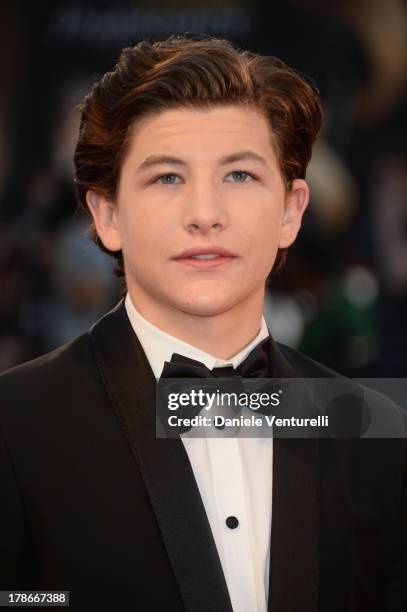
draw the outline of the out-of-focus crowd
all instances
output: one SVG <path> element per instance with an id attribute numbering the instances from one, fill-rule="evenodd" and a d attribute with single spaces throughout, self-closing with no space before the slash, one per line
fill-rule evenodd
<path id="1" fill-rule="evenodd" d="M 195 31 L 223 36 L 257 52 L 276 55 L 312 79 L 320 89 L 325 111 L 324 125 L 307 177 L 313 195 L 300 237 L 290 252 L 285 270 L 273 278 L 267 293 L 265 313 L 274 337 L 297 348 L 337 370 L 351 376 L 407 377 L 407 92 L 407 4 L 401 0 L 338 0 L 326 3 L 321 0 L 239 1 L 117 2 L 114 7 L 108 2 L 45 2 L 40 6 L 23 0 L 0 10 L 3 47 L 0 59 L 0 371 L 43 353 L 82 333 L 120 298 L 122 290 L 119 279 L 113 274 L 114 262 L 91 243 L 86 232 L 89 220 L 75 210 L 72 159 L 79 114 L 74 109 L 95 78 L 113 66 L 121 48 L 145 38 Z"/>

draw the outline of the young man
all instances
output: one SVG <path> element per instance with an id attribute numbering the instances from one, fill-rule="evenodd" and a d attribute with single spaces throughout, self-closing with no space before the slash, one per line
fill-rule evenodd
<path id="1" fill-rule="evenodd" d="M 311 86 L 279 60 L 239 51 L 223 40 L 174 38 L 155 44 L 145 42 L 123 52 L 117 66 L 97 83 L 85 100 L 75 158 L 78 198 L 93 216 L 96 243 L 117 259 L 128 289 L 125 300 L 76 340 L 45 356 L 6 373 L 1 379 L 1 472 L 2 506 L 0 574 L 1 589 L 69 590 L 71 609 L 154 610 L 201 612 L 283 612 L 406 610 L 403 569 L 406 561 L 405 440 L 231 439 L 157 439 L 155 433 L 155 383 L 176 353 L 199 362 L 208 369 L 230 366 L 240 375 L 258 347 L 266 348 L 265 377 L 334 377 L 334 373 L 271 339 L 262 315 L 265 281 L 297 236 L 309 196 L 304 176 L 321 120 L 320 98 Z"/>

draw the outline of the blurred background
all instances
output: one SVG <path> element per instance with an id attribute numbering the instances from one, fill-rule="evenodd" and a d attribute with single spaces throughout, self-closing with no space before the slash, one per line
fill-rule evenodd
<path id="1" fill-rule="evenodd" d="M 348 376 L 407 377 L 407 72 L 407 4 L 406 0 L 200 0 L 98 1 L 38 2 L 15 0 L 0 7 L 1 54 L 0 63 L 0 371 L 37 356 L 82 333 L 121 298 L 121 282 L 113 273 L 114 261 L 99 251 L 86 236 L 88 219 L 77 213 L 74 196 L 72 158 L 79 115 L 73 109 L 97 78 L 113 66 L 122 47 L 132 45 L 147 36 L 154 38 L 185 32 L 202 32 L 223 36 L 252 51 L 275 55 L 313 79 L 320 89 L 325 110 L 324 128 L 307 175 L 313 196 L 299 241 L 290 251 L 285 270 L 272 280 L 264 308 L 273 336 Z"/>

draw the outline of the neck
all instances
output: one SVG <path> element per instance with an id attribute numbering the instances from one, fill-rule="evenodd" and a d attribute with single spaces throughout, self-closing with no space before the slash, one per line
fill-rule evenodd
<path id="1" fill-rule="evenodd" d="M 199 315 L 185 312 L 175 308 L 161 305 L 146 299 L 135 291 L 129 288 L 130 297 L 137 311 L 148 321 L 163 331 L 214 356 L 219 359 L 229 359 L 238 353 L 256 337 L 260 330 L 264 296 L 264 291 L 253 295 L 247 300 L 226 311 L 213 315 Z"/>

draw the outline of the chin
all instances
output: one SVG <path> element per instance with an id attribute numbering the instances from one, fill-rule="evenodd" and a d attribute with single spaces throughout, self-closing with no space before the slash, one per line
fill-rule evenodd
<path id="1" fill-rule="evenodd" d="M 198 316 L 215 316 L 223 313 L 231 309 L 236 302 L 230 299 L 226 300 L 224 296 L 221 298 L 213 296 L 204 295 L 202 296 L 197 296 L 193 297 L 189 296 L 184 300 L 176 305 L 176 307 L 186 313 Z"/>

